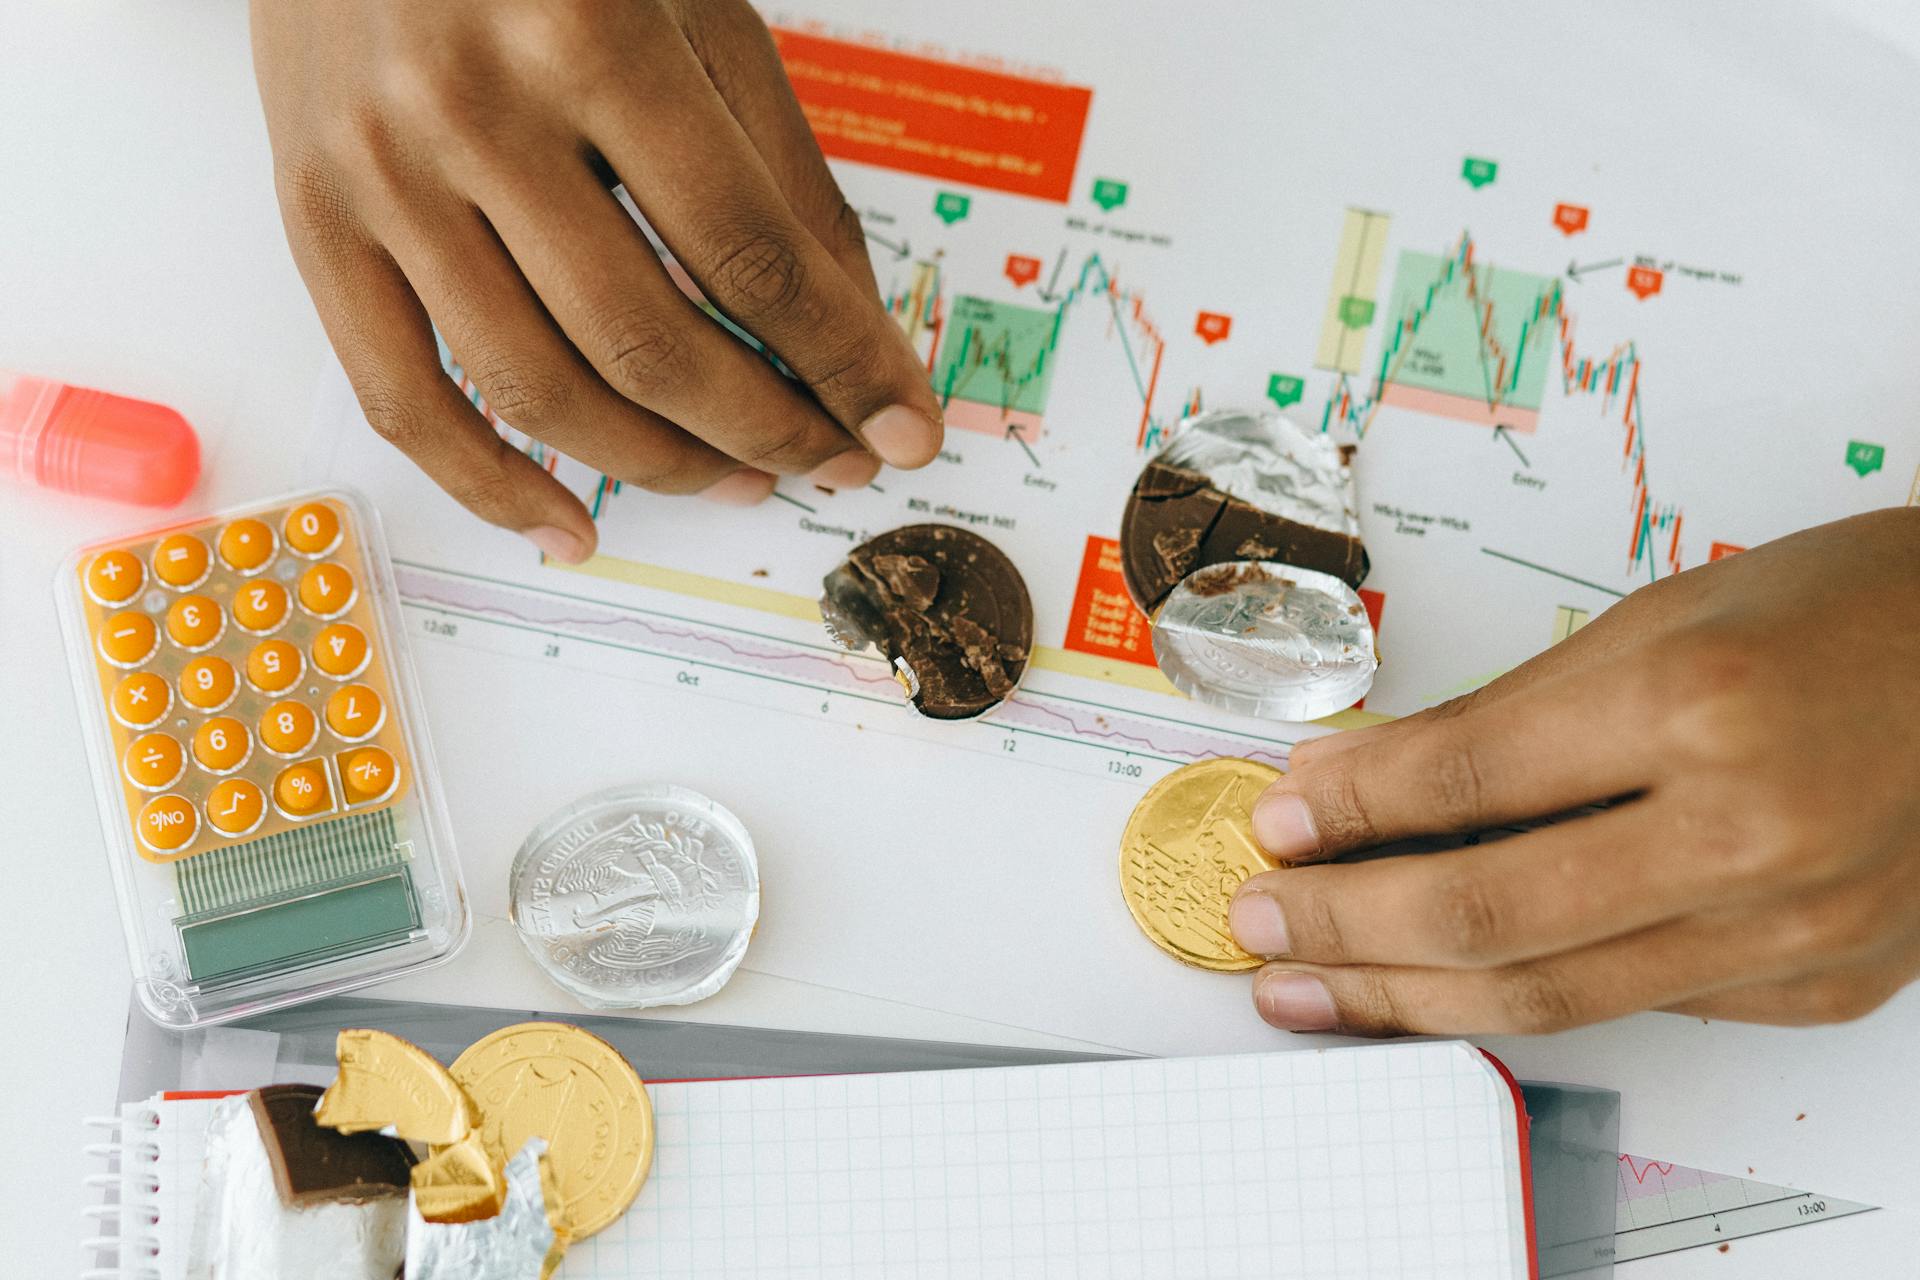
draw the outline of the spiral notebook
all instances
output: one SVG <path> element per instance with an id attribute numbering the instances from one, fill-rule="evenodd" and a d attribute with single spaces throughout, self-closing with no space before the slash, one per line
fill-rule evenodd
<path id="1" fill-rule="evenodd" d="M 654 1167 L 635 1205 L 620 1221 L 570 1251 L 559 1280 L 704 1280 L 721 1277 L 958 1277 L 1020 1275 L 1062 1280 L 1125 1275 L 1232 1277 L 1532 1277 L 1534 1271 L 1524 1116 L 1517 1087 L 1496 1062 L 1464 1043 L 1434 1043 L 1209 1058 L 1146 1059 L 870 1075 L 649 1083 L 657 1121 Z M 163 1095 L 121 1109 L 119 1142 L 99 1149 L 116 1156 L 120 1262 L 91 1276 L 187 1280 L 184 1257 L 198 1190 L 198 1169 L 213 1102 L 202 1096 Z"/>

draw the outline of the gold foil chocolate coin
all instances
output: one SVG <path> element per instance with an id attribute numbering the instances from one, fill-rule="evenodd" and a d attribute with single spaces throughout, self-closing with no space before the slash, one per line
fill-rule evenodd
<path id="1" fill-rule="evenodd" d="M 315 1110 L 315 1123 L 349 1134 L 389 1128 L 401 1139 L 438 1145 L 458 1142 L 474 1124 L 473 1106 L 444 1066 L 422 1049 L 389 1033 L 368 1029 L 344 1029 L 338 1035 L 335 1049 L 340 1072 L 321 1098 Z"/>
<path id="2" fill-rule="evenodd" d="M 470 1046 L 453 1064 L 450 1071 L 481 1111 L 480 1135 L 496 1168 L 502 1165 L 532 1137 L 545 1138 L 557 1200 L 549 1206 L 557 1232 L 576 1242 L 610 1225 L 631 1205 L 650 1169 L 654 1139 L 652 1109 L 641 1079 L 618 1050 L 582 1029 L 561 1023 L 533 1022 L 503 1028 Z"/>
<path id="3" fill-rule="evenodd" d="M 1120 875 L 1123 896 L 1136 923 L 1159 948 L 1187 964 L 1224 973 L 1257 969 L 1263 961 L 1242 950 L 1231 937 L 1227 909 L 1234 894 L 1247 877 L 1274 867 L 1258 846 L 1250 827 L 1251 808 L 1262 790 L 1281 775 L 1277 769 L 1248 760 L 1221 757 L 1185 766 L 1155 784 L 1135 807 L 1121 840 Z"/>

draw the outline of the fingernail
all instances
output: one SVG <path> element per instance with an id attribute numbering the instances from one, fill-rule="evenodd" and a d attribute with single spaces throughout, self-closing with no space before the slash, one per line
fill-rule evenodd
<path id="1" fill-rule="evenodd" d="M 1297 795 L 1270 789 L 1259 797 L 1252 810 L 1251 823 L 1256 840 L 1269 853 L 1278 858 L 1297 857 L 1317 851 L 1318 843 L 1312 816 L 1304 800 Z"/>
<path id="2" fill-rule="evenodd" d="M 731 473 L 697 495 L 703 499 L 723 505 L 744 507 L 758 504 L 772 493 L 775 483 L 774 476 L 748 468 L 744 468 Z"/>
<path id="3" fill-rule="evenodd" d="M 1309 974 L 1282 971 L 1261 974 L 1256 980 L 1254 996 L 1257 1009 L 1265 1020 L 1276 1027 L 1297 1032 L 1328 1031 L 1336 1027 L 1337 1017 L 1332 999 L 1324 983 Z"/>
<path id="4" fill-rule="evenodd" d="M 587 559 L 589 553 L 586 544 L 577 536 L 565 530 L 551 526 L 539 526 L 523 531 L 523 534 L 547 556 L 569 564 L 578 564 Z"/>
<path id="5" fill-rule="evenodd" d="M 862 424 L 859 434 L 870 449 L 889 465 L 909 469 L 924 466 L 938 454 L 943 430 L 920 413 L 908 407 L 896 405 L 878 411 Z"/>
<path id="6" fill-rule="evenodd" d="M 1276 899 L 1267 893 L 1252 889 L 1242 889 L 1230 903 L 1229 918 L 1231 931 L 1241 947 L 1251 954 L 1270 957 L 1286 955 L 1291 950 L 1283 913 Z"/>
<path id="7" fill-rule="evenodd" d="M 861 449 L 852 449 L 830 458 L 807 475 L 806 479 L 816 486 L 831 490 L 854 489 L 863 488 L 874 479 L 878 472 L 880 464 L 871 454 Z"/>

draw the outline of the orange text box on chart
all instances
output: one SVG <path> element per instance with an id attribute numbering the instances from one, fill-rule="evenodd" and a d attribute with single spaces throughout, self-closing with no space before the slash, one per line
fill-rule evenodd
<path id="1" fill-rule="evenodd" d="M 828 156 L 1063 203 L 1069 198 L 1092 94 L 1090 89 L 1025 78 L 899 53 L 888 49 L 777 28 L 772 31 L 788 75 L 821 148 Z"/>
<path id="2" fill-rule="evenodd" d="M 1068 650 L 1150 666 L 1155 665 L 1148 622 L 1131 601 L 1122 575 L 1119 548 L 1115 540 L 1088 536 L 1063 644 Z"/>

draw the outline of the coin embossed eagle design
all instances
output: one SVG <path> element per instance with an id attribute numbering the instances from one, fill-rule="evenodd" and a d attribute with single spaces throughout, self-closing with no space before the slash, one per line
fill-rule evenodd
<path id="1" fill-rule="evenodd" d="M 1164 951 L 1187 964 L 1214 971 L 1233 972 L 1257 968 L 1263 961 L 1243 951 L 1231 936 L 1228 907 L 1236 890 L 1249 876 L 1273 868 L 1251 833 L 1250 813 L 1257 796 L 1281 773 L 1272 767 L 1244 759 L 1216 758 L 1185 766 L 1155 784 L 1136 806 L 1121 839 L 1120 884 L 1130 913 L 1143 932 Z"/>

